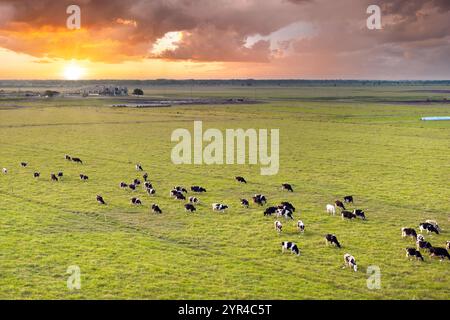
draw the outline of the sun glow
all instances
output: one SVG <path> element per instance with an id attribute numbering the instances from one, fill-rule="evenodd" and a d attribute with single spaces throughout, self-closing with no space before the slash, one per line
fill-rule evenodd
<path id="1" fill-rule="evenodd" d="M 72 61 L 71 63 L 65 66 L 64 71 L 64 78 L 67 80 L 77 80 L 81 79 L 85 72 L 84 68 L 80 67 L 76 62 Z"/>

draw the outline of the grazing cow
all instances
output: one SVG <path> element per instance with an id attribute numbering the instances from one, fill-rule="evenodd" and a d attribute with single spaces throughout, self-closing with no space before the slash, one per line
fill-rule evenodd
<path id="1" fill-rule="evenodd" d="M 261 205 L 261 206 L 267 203 L 267 200 L 265 196 L 261 194 L 254 194 L 256 195 L 252 197 L 254 203 L 257 204 Z"/>
<path id="2" fill-rule="evenodd" d="M 162 214 L 162 211 L 157 204 L 152 204 L 152 207 L 151 208 L 153 212 L 158 214 Z"/>
<path id="3" fill-rule="evenodd" d="M 353 213 L 356 217 L 362 218 L 360 219 L 366 220 L 365 214 L 363 210 L 359 209 L 355 209 L 354 208 Z"/>
<path id="4" fill-rule="evenodd" d="M 240 176 L 236 176 L 235 179 L 239 182 L 244 183 L 246 184 L 247 182 L 244 177 Z"/>
<path id="5" fill-rule="evenodd" d="M 425 241 L 423 237 L 421 238 L 420 239 L 418 235 L 418 238 L 416 244 L 417 250 L 423 249 L 428 250 L 432 247 L 431 243 L 427 241 Z"/>
<path id="6" fill-rule="evenodd" d="M 326 210 L 328 214 L 330 214 L 335 215 L 336 211 L 336 209 L 334 205 L 328 204 L 326 206 Z"/>
<path id="7" fill-rule="evenodd" d="M 281 216 L 285 217 L 285 219 L 289 219 L 287 218 L 293 219 L 293 212 L 285 207 L 281 209 L 279 208 L 278 207 L 276 212 L 278 217 Z"/>
<path id="8" fill-rule="evenodd" d="M 305 230 L 305 226 L 303 222 L 301 221 L 303 220 L 298 220 L 297 225 L 297 227 L 298 231 L 303 233 Z"/>
<path id="9" fill-rule="evenodd" d="M 152 188 L 148 188 L 147 190 L 146 188 L 148 195 L 155 195 L 156 191 L 156 190 Z"/>
<path id="10" fill-rule="evenodd" d="M 142 205 L 142 203 L 140 199 L 135 197 L 134 196 L 131 200 L 131 203 L 134 205 Z"/>
<path id="11" fill-rule="evenodd" d="M 217 211 L 224 212 L 227 208 L 228 210 L 228 206 L 224 204 L 217 203 L 213 203 L 215 204 L 212 204 L 213 211 Z"/>
<path id="12" fill-rule="evenodd" d="M 198 186 L 191 186 L 191 190 L 194 192 L 198 193 L 202 193 L 206 192 L 206 189 L 202 187 Z"/>
<path id="13" fill-rule="evenodd" d="M 190 196 L 189 198 L 189 202 L 192 203 L 199 203 L 199 199 L 193 196 Z"/>
<path id="14" fill-rule="evenodd" d="M 140 165 L 139 163 L 135 165 L 136 170 L 139 171 L 143 171 L 143 169 L 141 165 L 141 163 Z"/>
<path id="15" fill-rule="evenodd" d="M 144 181 L 147 181 L 148 177 L 148 173 L 144 173 L 143 176 Z"/>
<path id="16" fill-rule="evenodd" d="M 416 231 L 412 228 L 403 228 L 401 229 L 402 233 L 402 237 L 406 237 L 408 236 L 413 237 L 416 241 L 417 239 L 417 235 Z"/>
<path id="17" fill-rule="evenodd" d="M 51 176 L 51 180 L 54 181 L 58 181 L 58 179 L 56 175 L 52 173 Z"/>
<path id="18" fill-rule="evenodd" d="M 441 229 L 436 221 L 437 220 L 427 220 L 424 222 L 431 224 L 435 227 L 438 232 L 441 232 Z"/>
<path id="19" fill-rule="evenodd" d="M 356 215 L 353 213 L 349 211 L 343 210 L 341 213 L 342 218 L 343 220 L 346 219 L 350 220 L 356 218 Z"/>
<path id="20" fill-rule="evenodd" d="M 179 192 L 187 193 L 188 192 L 187 189 L 183 188 L 185 187 L 179 186 L 175 186 L 173 189 L 178 191 Z"/>
<path id="21" fill-rule="evenodd" d="M 194 205 L 190 203 L 188 203 L 184 205 L 185 209 L 185 211 L 188 211 L 192 212 L 196 211 L 196 209 Z"/>
<path id="22" fill-rule="evenodd" d="M 341 248 L 341 246 L 339 242 L 334 234 L 326 234 L 325 236 L 326 242 L 327 247 L 329 243 L 330 244 L 334 244 L 336 247 Z"/>
<path id="23" fill-rule="evenodd" d="M 292 192 L 293 192 L 293 189 L 291 185 L 287 183 L 283 183 L 282 186 L 282 190 L 286 190 Z"/>
<path id="24" fill-rule="evenodd" d="M 343 198 L 345 203 L 353 203 L 353 196 L 351 195 L 347 196 L 343 196 L 345 197 Z"/>
<path id="25" fill-rule="evenodd" d="M 266 210 L 264 212 L 264 216 L 270 216 L 275 213 L 277 212 L 278 208 L 273 206 L 271 207 L 266 208 Z"/>
<path id="26" fill-rule="evenodd" d="M 247 208 L 249 208 L 249 201 L 246 199 L 240 199 L 241 205 Z"/>
<path id="27" fill-rule="evenodd" d="M 178 192 L 175 196 L 175 199 L 178 200 L 186 200 L 186 198 L 182 193 Z"/>
<path id="28" fill-rule="evenodd" d="M 279 233 L 283 232 L 282 231 L 282 223 L 280 221 L 276 220 L 274 223 L 275 230 Z"/>
<path id="29" fill-rule="evenodd" d="M 138 179 L 134 179 L 133 184 L 137 186 L 141 184 L 141 181 Z"/>
<path id="30" fill-rule="evenodd" d="M 78 175 L 80 176 L 80 180 L 85 181 L 86 181 L 90 178 L 86 175 L 82 174 Z"/>
<path id="31" fill-rule="evenodd" d="M 424 261 L 424 259 L 422 255 L 419 251 L 414 248 L 405 248 L 406 252 L 406 257 L 410 258 L 412 257 L 416 257 L 414 258 L 419 259 L 423 261 Z"/>
<path id="32" fill-rule="evenodd" d="M 2 171 L 3 174 L 7 174 L 8 172 L 9 171 L 5 168 L 3 168 Z"/>
<path id="33" fill-rule="evenodd" d="M 347 267 L 351 268 L 352 269 L 356 272 L 357 272 L 357 266 L 356 261 L 354 257 L 348 253 L 344 254 L 344 268 Z"/>
<path id="34" fill-rule="evenodd" d="M 447 258 L 450 260 L 450 256 L 446 248 L 440 247 L 433 247 L 429 249 L 431 257 L 439 257 L 441 261 Z"/>
<path id="35" fill-rule="evenodd" d="M 146 181 L 144 183 L 144 188 L 147 189 L 153 188 L 152 184 L 150 183 L 152 182 Z"/>
<path id="36" fill-rule="evenodd" d="M 72 160 L 71 156 L 70 156 L 66 154 L 64 157 L 65 157 L 65 160 L 70 161 Z"/>
<path id="37" fill-rule="evenodd" d="M 130 184 L 129 186 L 128 184 L 128 188 L 132 190 L 132 191 L 136 190 L 136 186 L 134 184 Z"/>
<path id="38" fill-rule="evenodd" d="M 290 251 L 298 256 L 300 255 L 300 251 L 295 243 L 286 241 L 282 241 L 284 242 L 281 242 L 282 249 L 282 253 L 284 253 L 285 250 L 290 250 Z"/>
<path id="39" fill-rule="evenodd" d="M 120 184 L 120 188 L 122 188 L 123 189 L 128 187 L 128 186 L 125 182 L 121 182 Z"/>
<path id="40" fill-rule="evenodd" d="M 58 172 L 57 176 L 60 178 L 62 178 L 64 176 L 63 172 Z"/>
<path id="41" fill-rule="evenodd" d="M 22 162 L 20 163 L 21 167 L 26 167 L 29 165 L 25 162 Z"/>
<path id="42" fill-rule="evenodd" d="M 40 172 L 34 172 L 34 178 L 39 178 L 40 176 Z"/>
<path id="43" fill-rule="evenodd" d="M 106 205 L 106 203 L 103 198 L 102 196 L 98 195 L 97 194 L 97 198 L 96 198 L 98 203 L 104 205 Z"/>
<path id="44" fill-rule="evenodd" d="M 296 209 L 295 208 L 290 202 L 281 202 L 281 206 L 284 207 L 285 207 L 293 212 L 295 212 Z"/>
<path id="45" fill-rule="evenodd" d="M 83 164 L 82 160 L 79 158 L 73 157 L 72 160 L 73 162 Z"/>
<path id="46" fill-rule="evenodd" d="M 335 207 L 338 207 L 342 209 L 340 210 L 346 210 L 345 206 L 344 205 L 340 200 L 336 200 L 335 203 Z"/>
<path id="47" fill-rule="evenodd" d="M 439 234 L 439 232 L 437 228 L 432 224 L 428 223 L 424 222 L 426 223 L 420 223 L 419 227 L 420 231 L 422 231 L 426 230 L 427 232 L 428 233 L 433 232 L 437 234 Z"/>

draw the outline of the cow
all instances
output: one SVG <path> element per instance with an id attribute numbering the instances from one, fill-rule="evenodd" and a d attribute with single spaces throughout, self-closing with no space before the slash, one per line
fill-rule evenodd
<path id="1" fill-rule="evenodd" d="M 80 180 L 85 181 L 86 181 L 90 178 L 86 175 L 82 174 L 79 175 L 80 179 Z"/>
<path id="2" fill-rule="evenodd" d="M 9 171 L 5 168 L 2 168 L 2 172 L 3 174 L 7 174 L 8 172 Z"/>
<path id="3" fill-rule="evenodd" d="M 334 205 L 328 204 L 326 206 L 326 210 L 328 214 L 330 214 L 335 215 L 336 211 L 336 209 Z"/>
<path id="4" fill-rule="evenodd" d="M 72 161 L 76 163 L 83 164 L 83 162 L 80 158 L 72 157 Z"/>
<path id="5" fill-rule="evenodd" d="M 297 255 L 298 256 L 300 255 L 300 251 L 295 243 L 286 241 L 282 241 L 284 242 L 281 242 L 282 250 L 282 252 L 283 254 L 285 250 L 290 250 L 291 252 L 292 253 Z"/>
<path id="6" fill-rule="evenodd" d="M 267 203 L 267 200 L 265 196 L 261 194 L 255 194 L 252 198 L 254 203 L 257 204 L 261 205 L 262 206 Z"/>
<path id="7" fill-rule="evenodd" d="M 282 189 L 283 190 L 284 190 L 288 191 L 293 192 L 293 189 L 291 185 L 287 183 L 284 183 L 281 185 Z"/>
<path id="8" fill-rule="evenodd" d="M 344 255 L 344 268 L 347 267 L 351 268 L 352 269 L 356 272 L 357 272 L 357 266 L 355 258 L 351 254 L 347 253 L 345 254 Z"/>
<path id="9" fill-rule="evenodd" d="M 246 199 L 240 199 L 241 205 L 245 207 L 245 208 L 249 208 L 249 201 Z"/>
<path id="10" fill-rule="evenodd" d="M 346 210 L 345 206 L 344 205 L 340 200 L 336 200 L 335 203 L 335 207 L 338 207 L 342 209 L 340 210 Z"/>
<path id="11" fill-rule="evenodd" d="M 325 236 L 326 242 L 327 247 L 329 243 L 330 244 L 334 244 L 337 248 L 341 248 L 341 246 L 337 238 L 334 234 L 326 234 Z"/>
<path id="12" fill-rule="evenodd" d="M 98 195 L 97 195 L 96 199 L 99 204 L 106 205 L 106 202 L 104 200 L 102 196 Z"/>
<path id="13" fill-rule="evenodd" d="M 266 208 L 266 210 L 264 212 L 264 216 L 270 216 L 275 213 L 277 212 L 278 208 L 273 206 L 271 207 Z"/>
<path id="14" fill-rule="evenodd" d="M 152 188 L 148 188 L 147 190 L 146 188 L 148 195 L 155 195 L 156 191 L 156 190 Z"/>
<path id="15" fill-rule="evenodd" d="M 405 227 L 401 229 L 402 233 L 402 236 L 403 238 L 409 236 L 415 239 L 416 241 L 417 239 L 417 235 L 416 231 L 412 228 L 405 228 Z"/>
<path id="16" fill-rule="evenodd" d="M 162 210 L 160 208 L 157 204 L 152 204 L 151 208 L 153 212 L 153 213 L 162 214 Z"/>
<path id="17" fill-rule="evenodd" d="M 132 184 L 129 184 L 128 187 L 130 190 L 135 191 L 136 189 L 136 185 Z"/>
<path id="18" fill-rule="evenodd" d="M 121 182 L 120 184 L 120 188 L 122 188 L 123 189 L 128 187 L 128 186 L 125 182 Z"/>
<path id="19" fill-rule="evenodd" d="M 147 180 L 149 176 L 148 175 L 148 173 L 144 173 L 143 176 L 144 181 L 148 181 Z"/>
<path id="20" fill-rule="evenodd" d="M 178 200 L 186 200 L 186 198 L 182 193 L 178 192 L 175 196 L 175 199 Z"/>
<path id="21" fill-rule="evenodd" d="M 439 234 L 439 232 L 437 228 L 432 224 L 428 223 L 424 222 L 426 223 L 420 223 L 419 226 L 420 231 L 422 231 L 426 230 L 427 232 L 428 233 L 433 232 L 437 234 Z"/>
<path id="22" fill-rule="evenodd" d="M 198 193 L 202 193 L 206 192 L 206 189 L 202 187 L 198 186 L 191 186 L 191 191 Z"/>
<path id="23" fill-rule="evenodd" d="M 240 176 L 237 176 L 235 177 L 236 181 L 237 181 L 241 183 L 245 183 L 246 184 L 247 182 L 244 177 Z"/>
<path id="24" fill-rule="evenodd" d="M 292 211 L 293 212 L 295 212 L 296 209 L 295 208 L 290 202 L 281 202 L 281 206 L 285 207 Z"/>
<path id="25" fill-rule="evenodd" d="M 193 196 L 190 196 L 188 200 L 189 200 L 190 203 L 199 203 L 199 199 Z"/>
<path id="26" fill-rule="evenodd" d="M 450 250 L 450 241 L 447 241 L 446 244 L 446 248 Z"/>
<path id="27" fill-rule="evenodd" d="M 364 220 L 366 220 L 365 214 L 363 210 L 359 209 L 355 209 L 354 208 L 353 213 L 355 216 L 356 217 L 358 217 Z"/>
<path id="28" fill-rule="evenodd" d="M 280 221 L 276 220 L 274 223 L 275 230 L 279 233 L 283 232 L 282 231 L 282 223 Z"/>
<path id="29" fill-rule="evenodd" d="M 20 163 L 21 167 L 27 167 L 28 165 L 28 163 L 24 162 L 22 162 Z"/>
<path id="30" fill-rule="evenodd" d="M 148 189 L 153 188 L 153 187 L 150 181 L 145 181 L 143 186 L 144 186 L 145 189 Z"/>
<path id="31" fill-rule="evenodd" d="M 34 178 L 39 178 L 40 176 L 40 172 L 34 172 L 33 176 L 34 174 Z"/>
<path id="32" fill-rule="evenodd" d="M 188 192 L 187 189 L 181 186 L 176 186 L 172 189 L 179 191 L 178 192 L 186 193 Z"/>
<path id="33" fill-rule="evenodd" d="M 142 205 L 142 203 L 140 199 L 135 197 L 134 196 L 131 200 L 131 203 L 134 205 Z"/>
<path id="34" fill-rule="evenodd" d="M 223 212 L 230 207 L 226 206 L 228 205 L 217 203 L 213 203 L 215 204 L 212 204 L 213 211 L 218 211 Z"/>
<path id="35" fill-rule="evenodd" d="M 70 161 L 72 160 L 71 156 L 70 156 L 66 154 L 65 157 L 64 155 L 65 160 Z"/>
<path id="36" fill-rule="evenodd" d="M 188 203 L 184 205 L 185 209 L 185 211 L 188 211 L 192 212 L 196 211 L 196 209 L 194 205 L 190 203 Z"/>
<path id="37" fill-rule="evenodd" d="M 58 181 L 58 179 L 56 175 L 52 173 L 51 174 L 51 180 L 54 181 Z"/>
<path id="38" fill-rule="evenodd" d="M 441 229 L 436 221 L 437 220 L 427 220 L 424 222 L 431 224 L 435 227 L 438 232 L 441 232 Z"/>
<path id="39" fill-rule="evenodd" d="M 305 226 L 303 222 L 301 221 L 303 220 L 298 220 L 297 225 L 297 227 L 298 231 L 303 233 L 305 230 Z"/>
<path id="40" fill-rule="evenodd" d="M 62 178 L 64 176 L 63 172 L 58 172 L 57 176 L 60 178 Z"/>
<path id="41" fill-rule="evenodd" d="M 424 261 L 424 259 L 422 255 L 419 251 L 414 248 L 405 248 L 406 252 L 406 258 L 407 256 L 410 260 L 411 257 L 415 257 L 416 259 Z"/>
<path id="42" fill-rule="evenodd" d="M 345 203 L 353 203 L 353 196 L 351 195 L 347 195 L 349 196 L 344 196 L 344 198 L 343 198 Z"/>
<path id="43" fill-rule="evenodd" d="M 141 181 L 138 179 L 134 179 L 133 184 L 137 186 L 141 184 Z"/>
<path id="44" fill-rule="evenodd" d="M 341 213 L 342 218 L 343 220 L 346 219 L 350 220 L 356 218 L 356 215 L 352 212 L 344 210 Z"/>
<path id="45" fill-rule="evenodd" d="M 423 249 L 428 250 L 432 247 L 431 243 L 427 241 L 425 241 L 423 237 L 421 238 L 420 239 L 418 235 L 418 237 L 416 243 L 417 250 Z"/>
<path id="46" fill-rule="evenodd" d="M 138 163 L 138 164 L 135 165 L 136 171 L 143 171 L 143 169 L 142 165 Z"/>
<path id="47" fill-rule="evenodd" d="M 439 257 L 440 259 L 440 261 L 442 261 L 446 258 L 448 258 L 450 261 L 450 256 L 446 248 L 440 247 L 433 247 L 429 249 L 431 258 L 432 257 Z"/>
<path id="48" fill-rule="evenodd" d="M 293 220 L 293 212 L 285 207 L 283 208 L 277 208 L 276 215 L 277 213 L 277 217 L 283 216 L 286 220 L 287 219 L 289 218 Z"/>

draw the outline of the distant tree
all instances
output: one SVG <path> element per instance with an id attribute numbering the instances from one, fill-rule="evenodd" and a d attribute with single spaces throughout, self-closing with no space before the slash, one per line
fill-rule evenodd
<path id="1" fill-rule="evenodd" d="M 133 90 L 133 95 L 144 95 L 144 93 L 142 89 L 136 88 Z"/>

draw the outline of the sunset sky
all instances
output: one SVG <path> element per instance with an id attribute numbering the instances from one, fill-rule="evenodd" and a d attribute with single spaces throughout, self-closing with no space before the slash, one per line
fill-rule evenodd
<path id="1" fill-rule="evenodd" d="M 38 0 L 0 0 L 0 79 L 144 79 L 167 78 L 181 79 L 200 78 L 233 78 L 378 79 L 450 79 L 450 0 L 444 0 L 229 0 L 138 0 L 134 1 L 112 0 Z M 366 27 L 367 7 L 372 4 L 379 5 L 382 11 L 382 30 L 370 30 Z M 81 7 L 81 30 L 69 30 L 66 26 L 67 14 L 66 9 L 71 3 Z"/>

